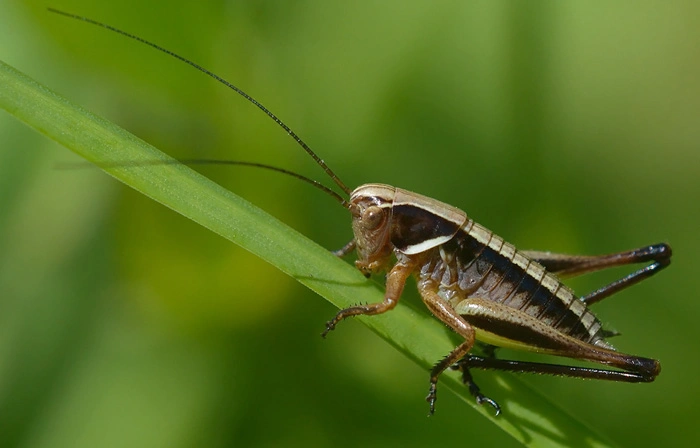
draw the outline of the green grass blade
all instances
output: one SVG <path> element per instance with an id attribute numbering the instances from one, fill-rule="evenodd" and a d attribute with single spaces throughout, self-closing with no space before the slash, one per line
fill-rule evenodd
<path id="1" fill-rule="evenodd" d="M 187 167 L 179 164 L 172 165 L 106 168 L 106 172 L 133 188 L 250 251 L 296 279 L 340 308 L 361 302 L 375 302 L 383 300 L 382 288 L 366 279 L 352 266 L 334 257 L 326 250 L 269 215 Z M 76 106 L 0 61 L 0 107 L 46 136 L 100 166 L 126 161 L 173 161 L 169 157 L 121 128 Z M 504 414 L 494 419 L 491 409 L 478 407 L 454 372 L 447 372 L 441 381 L 441 394 L 448 387 L 487 418 L 527 446 L 562 446 L 601 447 L 612 446 L 609 442 L 510 375 L 494 373 L 480 379 L 480 386 L 501 404 Z M 427 368 L 455 346 L 446 328 L 426 312 L 401 304 L 395 310 L 384 315 L 360 319 L 378 334 L 426 369 L 426 393 L 428 384 Z M 465 418 L 472 418 L 472 410 L 465 410 Z M 440 418 L 439 401 L 438 412 L 434 418 Z"/>

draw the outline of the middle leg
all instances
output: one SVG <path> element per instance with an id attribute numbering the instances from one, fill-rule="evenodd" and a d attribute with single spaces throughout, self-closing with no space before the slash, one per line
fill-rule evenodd
<path id="1" fill-rule="evenodd" d="M 437 397 L 437 384 L 439 377 L 442 373 L 467 355 L 474 345 L 475 341 L 475 331 L 453 307 L 445 300 L 440 297 L 437 292 L 437 285 L 431 281 L 419 281 L 418 289 L 424 302 L 432 314 L 458 334 L 464 337 L 464 341 L 445 357 L 435 364 L 431 372 L 429 393 L 426 398 L 430 406 L 430 415 L 434 414 Z M 498 405 L 492 400 L 480 393 L 478 386 L 472 381 L 468 384 L 470 392 L 476 399 L 478 404 L 488 403 L 496 409 L 496 414 L 500 412 Z"/>

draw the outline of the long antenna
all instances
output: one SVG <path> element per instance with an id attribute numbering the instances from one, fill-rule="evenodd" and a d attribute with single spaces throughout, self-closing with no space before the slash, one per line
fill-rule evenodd
<path id="1" fill-rule="evenodd" d="M 188 166 L 197 165 L 229 165 L 246 166 L 265 169 L 291 176 L 307 183 L 317 188 L 331 196 L 345 208 L 349 207 L 348 202 L 339 195 L 339 194 L 317 181 L 289 170 L 270 165 L 253 162 L 213 159 L 173 159 L 171 160 L 158 160 L 136 161 L 101 163 L 97 166 L 104 169 L 113 168 L 124 168 L 150 166 L 183 164 Z M 69 162 L 57 164 L 57 169 L 69 169 L 94 168 L 95 164 L 88 162 Z"/>
<path id="2" fill-rule="evenodd" d="M 261 110 L 275 122 L 306 151 L 335 183 L 339 187 L 347 194 L 350 195 L 351 191 L 316 153 L 295 133 L 283 122 L 275 115 L 259 102 L 242 90 L 214 73 L 199 65 L 173 52 L 147 40 L 114 27 L 85 17 L 65 12 L 49 7 L 47 11 L 67 17 L 86 22 L 109 30 L 142 43 L 177 59 L 189 65 L 233 90 Z"/>

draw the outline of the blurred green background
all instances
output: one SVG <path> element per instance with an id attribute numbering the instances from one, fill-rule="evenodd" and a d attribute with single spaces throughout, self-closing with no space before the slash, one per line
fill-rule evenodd
<path id="1" fill-rule="evenodd" d="M 450 202 L 519 247 L 575 253 L 604 253 L 665 241 L 674 247 L 673 265 L 665 272 L 596 306 L 599 317 L 624 335 L 612 341 L 622 351 L 661 359 L 664 371 L 653 385 L 634 385 L 527 376 L 521 379 L 621 446 L 697 446 L 700 440 L 695 422 L 700 416 L 700 363 L 694 351 L 700 338 L 697 262 L 700 251 L 700 76 L 698 2 L 499 2 L 151 1 L 96 2 L 84 0 L 6 0 L 0 4 L 0 58 L 53 89 L 177 157 L 214 157 L 272 163 L 330 183 L 282 130 L 241 98 L 186 66 L 117 35 L 45 12 L 46 5 L 104 21 L 159 43 L 215 71 L 253 95 L 295 129 L 352 187 L 366 182 L 386 182 Z M 411 446 L 456 444 L 518 446 L 511 438 L 445 391 L 434 418 L 426 418 L 427 374 L 357 322 L 345 323 L 325 341 L 318 336 L 334 307 L 260 260 L 95 170 L 58 171 L 54 165 L 77 158 L 3 112 L 0 125 L 0 445 L 21 447 Z M 199 170 L 332 250 L 351 238 L 348 215 L 329 198 L 292 179 L 257 170 L 214 167 Z M 630 271 L 622 269 L 569 282 L 582 294 Z M 418 300 L 411 286 L 406 300 Z"/>

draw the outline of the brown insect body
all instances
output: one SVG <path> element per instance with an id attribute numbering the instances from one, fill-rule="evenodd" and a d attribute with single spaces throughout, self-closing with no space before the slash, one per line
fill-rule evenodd
<path id="1" fill-rule="evenodd" d="M 431 376 L 431 389 L 427 398 L 433 411 L 436 398 L 436 382 L 441 373 L 467 355 L 477 340 L 490 344 L 602 363 L 623 369 L 628 372 L 588 370 L 606 378 L 621 373 L 625 381 L 652 381 L 661 369 L 658 361 L 617 352 L 604 338 L 609 335 L 584 301 L 534 259 L 467 217 L 465 212 L 449 205 L 418 194 L 383 184 L 366 184 L 352 191 L 349 204 L 358 258 L 355 265 L 367 275 L 388 270 L 385 299 L 382 303 L 352 307 L 341 311 L 327 325 L 325 334 L 344 318 L 361 314 L 379 314 L 390 310 L 398 303 L 406 280 L 411 274 L 416 277 L 419 292 L 425 304 L 435 316 L 464 338 L 464 342 L 434 366 Z M 479 393 L 466 369 L 464 381 L 477 390 L 475 394 L 479 402 L 489 402 L 499 411 L 499 405 Z M 585 263 L 602 257 L 579 257 L 579 263 Z M 666 258 L 670 257 L 670 247 L 661 244 Z M 546 263 L 551 258 L 559 260 L 560 256 L 546 256 L 542 258 Z M 544 373 L 569 374 L 564 370 Z M 595 270 L 589 266 L 581 271 Z M 396 261 L 392 266 L 392 254 Z"/>
<path id="2" fill-rule="evenodd" d="M 412 273 L 416 276 L 421 294 L 437 296 L 456 310 L 461 309 L 465 314 L 478 316 L 470 299 L 479 298 L 517 310 L 508 312 L 525 320 L 536 319 L 558 332 L 584 342 L 608 349 L 612 348 L 604 339 L 601 323 L 570 290 L 542 266 L 493 233 L 468 218 L 463 211 L 424 196 L 389 186 L 371 184 L 357 188 L 351 200 L 351 209 L 356 204 L 357 212 L 353 212 L 353 226 L 358 244 L 358 268 L 375 273 L 390 267 L 391 259 L 387 254 L 392 253 L 396 256 L 397 264 L 414 266 Z M 549 349 L 530 335 L 515 336 L 513 331 L 498 328 L 493 319 L 483 319 L 483 325 L 473 325 L 485 332 L 521 342 L 537 352 L 556 352 L 553 347 Z M 372 213 L 370 224 L 365 216 L 369 207 L 379 207 L 380 219 Z M 442 218 L 424 207 L 442 210 L 446 216 Z"/>

